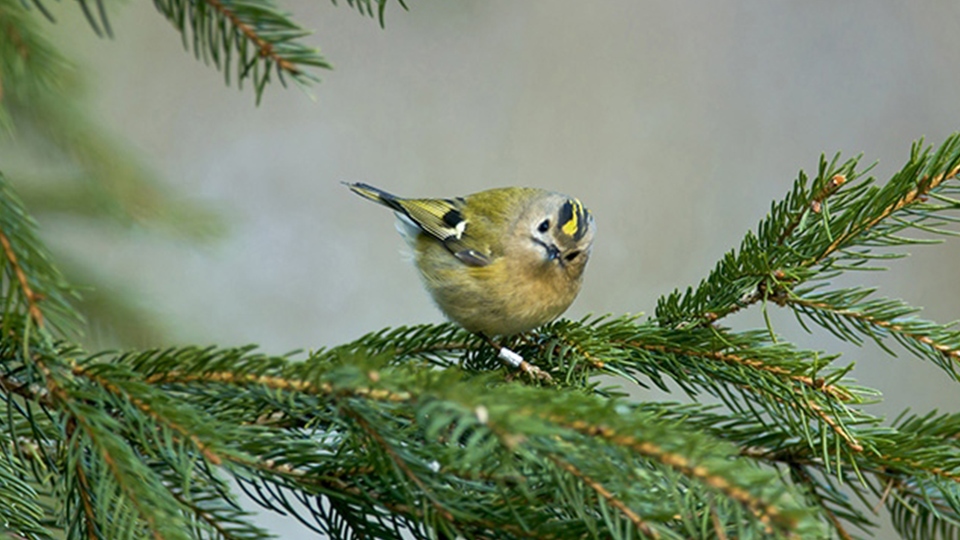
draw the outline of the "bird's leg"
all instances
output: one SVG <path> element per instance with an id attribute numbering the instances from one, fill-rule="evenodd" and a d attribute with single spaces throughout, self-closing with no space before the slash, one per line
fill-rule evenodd
<path id="1" fill-rule="evenodd" d="M 524 360 L 522 356 L 506 347 L 497 345 L 492 339 L 483 333 L 477 334 L 497 351 L 500 359 L 513 368 L 518 368 L 534 378 L 548 382 L 552 381 L 552 377 L 546 372 Z"/>

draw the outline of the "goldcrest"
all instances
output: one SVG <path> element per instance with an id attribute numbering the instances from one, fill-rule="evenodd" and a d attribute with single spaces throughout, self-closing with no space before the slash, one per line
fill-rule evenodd
<path id="1" fill-rule="evenodd" d="M 579 292 L 595 233 L 594 218 L 578 199 L 539 189 L 514 187 L 493 189 L 453 199 L 404 199 L 363 183 L 347 183 L 350 189 L 361 196 L 392 209 L 398 217 L 398 229 L 412 248 L 426 288 L 444 314 L 467 330 L 487 337 L 512 335 L 524 332 L 556 319 L 568 308 Z"/>

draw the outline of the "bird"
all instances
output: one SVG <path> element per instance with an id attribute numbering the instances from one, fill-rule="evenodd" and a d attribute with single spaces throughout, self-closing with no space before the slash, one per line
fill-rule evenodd
<path id="1" fill-rule="evenodd" d="M 461 197 L 447 198 L 402 198 L 368 184 L 343 182 L 355 194 L 393 210 L 397 217 L 397 229 L 412 249 L 424 285 L 438 307 L 448 318 L 500 350 L 498 355 L 508 363 L 543 378 L 549 378 L 506 347 L 497 347 L 492 338 L 522 334 L 558 318 L 572 303 L 581 289 L 584 271 L 590 256 L 596 229 L 594 216 L 578 199 L 559 193 L 536 188 L 518 187 L 495 188 Z"/>

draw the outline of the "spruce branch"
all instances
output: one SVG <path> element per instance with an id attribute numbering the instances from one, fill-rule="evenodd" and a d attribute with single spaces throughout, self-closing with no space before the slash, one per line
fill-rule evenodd
<path id="1" fill-rule="evenodd" d="M 234 76 L 239 86 L 249 79 L 253 84 L 258 102 L 273 73 L 284 86 L 288 78 L 301 86 L 317 81 L 317 77 L 303 68 L 314 67 L 330 69 L 330 64 L 320 56 L 318 50 L 306 46 L 299 40 L 310 34 L 295 23 L 287 13 L 283 12 L 270 0 L 204 0 L 197 2 L 182 0 L 155 0 L 156 7 L 175 27 L 182 35 L 184 47 L 193 49 L 195 56 L 223 71 L 227 85 Z"/>
<path id="2" fill-rule="evenodd" d="M 228 86 L 234 78 L 240 88 L 247 79 L 252 83 L 258 104 L 273 75 L 286 87 L 288 78 L 303 88 L 320 80 L 311 69 L 332 69 L 332 65 L 321 55 L 319 50 L 304 44 L 302 39 L 312 34 L 296 23 L 288 13 L 281 11 L 272 0 L 154 0 L 154 4 L 182 35 L 184 47 L 193 50 L 196 57 L 222 71 Z M 374 8 L 371 0 L 348 0 L 347 4 L 372 17 Z M 387 0 L 376 0 L 378 20 L 383 27 Z M 406 9 L 403 1 L 398 2 Z"/>
<path id="3" fill-rule="evenodd" d="M 960 190 L 952 181 L 960 172 L 960 135 L 954 133 L 934 152 L 921 141 L 913 145 L 908 163 L 883 187 L 874 186 L 872 178 L 860 179 L 863 173 L 855 171 L 859 157 L 838 165 L 839 155 L 829 162 L 822 158 L 817 176 L 811 183 L 802 171 L 792 190 L 783 201 L 772 206 L 770 213 L 755 232 L 747 233 L 738 251 L 728 253 L 706 279 L 695 289 L 675 292 L 659 300 L 656 315 L 661 324 L 679 326 L 710 324 L 732 313 L 765 299 L 777 299 L 815 276 L 822 280 L 848 270 L 863 267 L 870 259 L 869 248 L 910 245 L 924 241 L 899 237 L 898 233 L 908 229 L 945 233 L 939 226 L 928 227 L 927 222 L 951 219 L 944 213 L 959 209 L 950 196 Z M 931 204 L 926 201 L 932 197 L 946 204 Z"/>
<path id="4" fill-rule="evenodd" d="M 929 414 L 922 417 L 912 416 L 894 423 L 894 427 L 873 432 L 875 451 L 856 454 L 854 463 L 832 468 L 788 429 L 747 418 L 732 418 L 713 407 L 659 403 L 644 403 L 635 405 L 662 418 L 681 421 L 689 428 L 703 429 L 717 437 L 738 444 L 742 455 L 774 466 L 778 464 L 788 467 L 793 478 L 807 489 L 810 504 L 823 508 L 825 516 L 841 537 L 851 537 L 844 524 L 851 524 L 867 532 L 873 521 L 851 504 L 850 497 L 837 486 L 842 485 L 863 501 L 865 506 L 888 507 L 891 512 L 905 513 L 914 518 L 921 515 L 926 519 L 939 514 L 948 525 L 956 519 L 948 501 L 955 499 L 958 491 L 956 431 L 958 416 Z M 921 487 L 917 486 L 918 479 L 932 476 L 942 479 L 923 482 Z"/>
<path id="5" fill-rule="evenodd" d="M 463 459 L 457 451 L 451 456 L 449 449 L 424 448 L 425 454 L 411 455 L 410 435 L 402 436 L 382 425 L 387 410 L 401 411 L 411 407 L 427 407 L 431 413 L 405 412 L 403 418 L 431 418 L 435 424 L 424 427 L 427 438 L 414 447 L 430 444 L 430 433 L 443 433 L 451 430 L 454 434 L 442 440 L 463 441 L 455 426 L 465 433 L 485 425 L 497 433 L 496 438 L 502 441 L 501 452 L 523 441 L 532 441 L 530 427 L 518 432 L 528 422 L 554 430 L 584 432 L 575 437 L 580 445 L 596 440 L 595 434 L 617 447 L 647 456 L 661 466 L 677 470 L 690 481 L 703 483 L 705 489 L 716 490 L 757 514 L 760 523 L 778 529 L 790 513 L 777 509 L 743 488 L 741 481 L 743 471 L 733 475 L 725 466 L 717 470 L 715 461 L 704 462 L 692 457 L 690 446 L 655 445 L 645 442 L 653 431 L 652 425 L 621 431 L 599 424 L 602 420 L 610 421 L 609 406 L 603 405 L 594 421 L 587 420 L 592 402 L 578 404 L 576 413 L 546 415 L 543 397 L 530 395 L 530 405 L 517 409 L 518 397 L 500 398 L 498 387 L 488 388 L 477 396 L 475 385 L 457 384 L 446 375 L 432 381 L 427 391 L 414 391 L 406 384 L 396 387 L 382 387 L 398 374 L 424 381 L 422 371 L 411 366 L 372 370 L 368 367 L 352 365 L 327 372 L 309 386 L 335 400 L 341 417 L 356 425 L 353 429 L 370 442 L 360 446 L 381 449 L 381 460 L 368 464 L 378 471 L 386 466 L 398 472 L 392 481 L 407 484 L 417 493 L 429 493 L 438 490 L 428 506 L 420 506 L 418 512 L 449 522 L 456 513 L 446 506 L 453 496 L 446 486 L 436 484 L 435 472 L 429 464 L 442 456 Z M 184 387 L 209 384 L 250 386 L 261 382 L 290 391 L 308 387 L 289 378 L 293 373 L 320 375 L 319 367 L 330 370 L 344 360 L 333 361 L 329 352 L 323 353 L 325 361 L 321 363 L 314 357 L 301 364 L 291 365 L 268 377 L 267 372 L 281 367 L 275 360 L 249 356 L 239 361 L 240 369 L 237 377 L 207 376 L 219 372 L 224 352 L 185 351 L 190 360 L 171 371 L 172 351 L 162 355 L 150 354 L 124 360 L 155 382 L 164 381 L 188 393 L 195 400 L 198 396 Z M 275 400 L 271 395 L 270 400 L 253 407 L 258 417 L 280 414 L 294 419 L 308 417 L 307 411 L 299 410 L 286 399 Z M 516 385 L 506 385 L 503 392 L 548 392 Z M 197 376 L 192 378 L 157 376 L 174 371 L 178 373 L 195 372 Z M 460 465 L 450 463 L 451 470 L 471 470 L 470 459 Z M 491 444 L 491 439 L 476 435 L 469 438 L 477 444 Z M 213 392 L 199 402 L 205 409 L 213 395 L 223 396 L 223 392 Z M 311 399 L 303 404 L 315 412 L 317 405 Z M 391 440 L 405 440 L 402 449 L 394 445 Z M 372 409 L 370 400 L 381 404 Z M 241 405 L 232 401 L 230 410 Z M 269 404 L 279 408 L 274 410 L 266 409 Z M 710 448 L 710 444 L 701 444 L 697 447 Z M 447 470 L 446 463 L 440 463 L 441 469 Z M 336 379 L 347 386 L 333 384 Z M 381 501 L 389 492 L 377 496 Z M 554 446 L 551 442 L 542 452 Z M 510 408 L 498 403 L 511 403 Z M 557 404 L 558 411 L 566 408 Z M 447 413 L 440 414 L 439 406 Z M 349 429 L 339 422 L 341 429 Z"/>
<path id="6" fill-rule="evenodd" d="M 791 478 L 808 488 L 807 498 L 822 508 L 824 514 L 839 539 L 844 540 L 851 540 L 855 538 L 847 530 L 845 522 L 851 523 L 857 526 L 862 530 L 869 532 L 870 521 L 857 509 L 851 506 L 846 496 L 834 485 L 830 482 L 821 483 L 804 468 L 796 465 L 790 465 Z"/>
<path id="7" fill-rule="evenodd" d="M 10 104 L 24 101 L 39 92 L 61 89 L 71 73 L 70 65 L 54 46 L 44 37 L 37 23 L 21 2 L 14 0 L 0 0 L 0 127 L 12 132 L 13 125 L 10 115 Z"/>
<path id="8" fill-rule="evenodd" d="M 381 27 L 384 27 L 384 17 L 386 6 L 389 0 L 346 0 L 347 5 L 355 9 L 363 15 L 377 18 Z M 409 10 L 404 0 L 397 0 L 397 3 L 405 10 Z M 332 0 L 335 6 L 338 0 Z"/>
<path id="9" fill-rule="evenodd" d="M 193 51 L 195 57 L 223 72 L 226 85 L 235 81 L 240 88 L 247 80 L 253 85 L 257 103 L 261 100 L 266 86 L 275 79 L 286 87 L 288 79 L 304 89 L 320 80 L 314 71 L 318 69 L 332 69 L 332 65 L 320 54 L 319 49 L 304 44 L 304 39 L 313 33 L 301 26 L 272 0 L 154 0 L 155 7 L 181 34 L 184 47 Z M 39 82 L 45 90 L 63 82 L 62 72 L 67 63 L 41 35 L 25 5 L 17 0 L 0 0 L 0 124 L 10 128 L 10 122 L 2 105 L 5 94 L 24 95 Z M 113 37 L 104 0 L 79 0 L 78 4 L 92 29 L 100 37 Z M 377 18 L 380 25 L 384 25 L 387 0 L 347 0 L 347 4 L 362 14 Z M 32 0 L 32 4 L 50 21 L 54 19 L 41 0 Z M 403 0 L 397 0 L 402 9 L 408 9 Z M 35 76 L 41 76 L 39 81 L 31 80 Z"/>
<path id="10" fill-rule="evenodd" d="M 859 157 L 838 165 L 839 155 L 829 162 L 821 158 L 819 173 L 811 184 L 802 172 L 786 199 L 774 205 L 755 233 L 748 233 L 737 252 L 729 252 L 699 287 L 660 298 L 657 309 L 658 323 L 679 328 L 709 325 L 730 314 L 762 301 L 791 308 L 798 314 L 828 329 L 841 339 L 860 343 L 861 335 L 873 339 L 890 352 L 881 339 L 891 336 L 922 357 L 930 359 L 956 379 L 956 362 L 960 353 L 960 340 L 951 328 L 912 318 L 916 310 L 900 300 L 864 300 L 873 290 L 855 289 L 822 292 L 832 278 L 851 270 L 877 269 L 870 263 L 904 255 L 890 251 L 907 245 L 932 243 L 939 240 L 901 236 L 910 230 L 930 235 L 955 235 L 948 227 L 958 221 L 960 185 L 955 181 L 960 173 L 960 135 L 954 134 L 935 151 L 919 142 L 913 145 L 908 163 L 883 186 L 876 186 L 872 178 L 862 179 L 856 168 Z M 871 252 L 879 247 L 888 251 L 879 255 Z"/>
<path id="11" fill-rule="evenodd" d="M 559 457 L 554 456 L 549 458 L 562 469 L 574 476 L 592 489 L 610 505 L 625 516 L 641 534 L 653 539 L 658 539 L 660 536 L 649 524 L 626 505 L 623 501 L 618 498 L 600 483 L 588 476 L 571 464 L 560 459 Z M 716 518 L 718 525 L 719 529 L 719 518 Z"/>
<path id="12" fill-rule="evenodd" d="M 604 362 L 610 373 L 626 373 L 635 381 L 643 384 L 643 375 L 665 390 L 669 388 L 661 378 L 667 375 L 693 398 L 703 391 L 718 397 L 734 410 L 747 412 L 755 407 L 760 411 L 777 410 L 778 421 L 787 421 L 804 433 L 811 448 L 824 448 L 831 432 L 840 438 L 849 453 L 863 452 L 864 448 L 848 427 L 848 423 L 875 423 L 847 405 L 864 403 L 871 393 L 843 385 L 840 381 L 850 368 L 833 369 L 828 366 L 836 358 L 810 351 L 799 351 L 784 343 L 770 343 L 766 332 L 732 334 L 715 328 L 665 329 L 653 323 L 636 324 L 627 319 L 604 321 L 596 326 L 560 323 L 552 330 L 575 331 L 574 335 L 590 334 L 591 338 L 574 337 L 565 339 L 579 342 L 585 351 Z M 830 459 L 825 451 L 823 460 Z"/>
<path id="13" fill-rule="evenodd" d="M 12 0 L 0 0 L 0 131 L 22 151 L 29 158 L 17 169 L 7 164 L 7 179 L 16 187 L 23 204 L 42 219 L 52 214 L 68 215 L 99 224 L 128 226 L 134 223 L 155 227 L 196 240 L 210 239 L 222 230 L 222 223 L 210 212 L 172 194 L 161 186 L 154 174 L 132 155 L 130 147 L 104 131 L 95 118 L 84 112 L 84 89 L 78 73 L 66 58 L 48 39 L 35 10 L 31 11 L 28 4 Z M 85 335 L 142 346 L 159 343 L 161 328 L 130 301 L 131 296 L 116 290 L 116 281 L 77 262 L 59 266 L 74 284 L 93 287 L 97 290 L 87 295 L 85 303 L 74 303 L 92 324 L 94 330 Z M 126 307 L 124 315 L 108 316 L 108 308 Z"/>
<path id="14" fill-rule="evenodd" d="M 28 217 L 22 204 L 12 191 L 5 178 L 0 173 L 0 248 L 2 252 L 0 259 L 0 294 L 4 300 L 0 314 L 0 330 L 8 333 L 11 329 L 10 323 L 16 315 L 27 314 L 35 327 L 43 328 L 48 325 L 63 333 L 76 332 L 82 320 L 72 306 L 77 294 L 66 282 L 61 274 L 52 264 L 48 253 L 38 238 L 35 222 Z"/>
<path id="15" fill-rule="evenodd" d="M 855 503 L 886 509 L 904 537 L 955 537 L 960 531 L 960 413 L 912 415 L 889 422 L 866 411 L 878 392 L 854 385 L 837 355 L 797 348 L 770 329 L 739 331 L 720 326 L 721 317 L 760 302 L 782 306 L 852 342 L 900 340 L 911 354 L 933 361 L 954 375 L 958 336 L 952 327 L 919 320 L 907 302 L 875 298 L 867 286 L 832 290 L 828 281 L 848 270 L 863 269 L 909 245 L 927 242 L 903 233 L 951 232 L 960 146 L 954 136 L 936 152 L 915 146 L 908 165 L 879 188 L 855 170 L 856 162 L 822 161 L 817 178 L 808 183 L 803 174 L 789 195 L 697 289 L 662 298 L 655 318 L 595 317 L 550 323 L 510 345 L 553 376 L 550 386 L 515 379 L 483 341 L 450 324 L 412 326 L 367 334 L 354 342 L 296 357 L 263 355 L 252 348 L 187 347 L 93 354 L 29 329 L 38 327 L 33 305 L 50 321 L 48 301 L 26 291 L 60 291 L 55 269 L 31 261 L 46 259 L 25 212 L 8 189 L 0 189 L 0 224 L 15 259 L 4 256 L 0 344 L 0 418 L 3 467 L 34 493 L 30 501 L 59 497 L 58 522 L 68 537 L 265 538 L 267 533 L 251 525 L 227 488 L 230 478 L 263 507 L 294 516 L 313 530 L 331 537 L 608 538 L 854 537 L 855 529 L 869 532 L 875 518 Z M 697 402 L 704 393 L 717 397 L 723 405 L 636 402 L 594 380 L 598 373 L 668 390 L 676 386 Z M 45 538 L 61 533 L 52 521 L 26 518 L 16 526 Z M 0 484 L 0 501 L 15 493 Z"/>
<path id="16" fill-rule="evenodd" d="M 0 98 L 0 122 L 5 118 L 8 130 L 32 134 L 46 155 L 54 157 L 35 164 L 26 171 L 9 171 L 11 181 L 16 181 L 20 196 L 33 212 L 71 213 L 97 220 L 109 215 L 122 223 L 144 222 L 161 223 L 180 233 L 200 238 L 214 235 L 218 228 L 218 222 L 211 214 L 172 196 L 144 166 L 126 152 L 120 142 L 107 134 L 82 108 L 79 97 L 83 92 L 74 68 L 46 38 L 31 14 L 17 0 L 0 0 L 0 78 L 5 93 Z"/>
<path id="17" fill-rule="evenodd" d="M 52 539 L 43 525 L 44 518 L 49 509 L 46 504 L 41 502 L 41 496 L 47 493 L 38 493 L 34 485 L 22 478 L 19 473 L 24 464 L 15 457 L 9 456 L 5 459 L 0 459 L 0 484 L 5 488 L 0 491 L 0 533 L 13 533 L 29 539 Z M 0 436 L 0 440 L 5 448 L 9 448 L 9 441 Z"/>
<path id="18" fill-rule="evenodd" d="M 892 337 L 917 356 L 931 360 L 954 378 L 960 380 L 957 368 L 960 361 L 960 331 L 951 329 L 949 325 L 942 325 L 913 317 L 920 310 L 900 300 L 884 298 L 865 300 L 874 291 L 870 289 L 842 289 L 819 294 L 804 294 L 783 300 L 783 304 L 831 331 L 843 340 L 861 344 L 864 336 L 870 338 L 891 355 L 896 355 L 882 340 L 887 337 Z"/>

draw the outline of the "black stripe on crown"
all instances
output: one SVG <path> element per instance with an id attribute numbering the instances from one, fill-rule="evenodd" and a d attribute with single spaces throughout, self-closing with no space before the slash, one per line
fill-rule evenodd
<path id="1" fill-rule="evenodd" d="M 580 240 L 586 233 L 589 226 L 588 221 L 589 213 L 577 199 L 568 199 L 561 207 L 558 218 L 558 225 L 563 233 L 571 237 L 575 240 Z"/>

